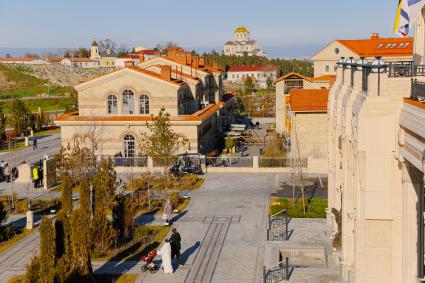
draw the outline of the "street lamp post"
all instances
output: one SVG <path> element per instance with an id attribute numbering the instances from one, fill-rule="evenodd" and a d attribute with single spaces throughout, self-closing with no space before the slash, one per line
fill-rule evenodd
<path id="1" fill-rule="evenodd" d="M 378 86 L 377 95 L 380 96 L 380 87 L 381 89 L 380 82 L 381 78 L 381 73 L 384 73 L 386 70 L 387 66 L 383 60 L 382 59 L 381 60 L 382 56 L 376 56 L 374 61 L 371 64 L 371 71 L 378 74 Z"/>

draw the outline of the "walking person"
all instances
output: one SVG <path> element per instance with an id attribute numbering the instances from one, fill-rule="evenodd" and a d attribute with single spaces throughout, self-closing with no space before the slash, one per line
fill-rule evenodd
<path id="1" fill-rule="evenodd" d="M 172 206 L 169 198 L 168 197 L 165 205 L 164 208 L 163 216 L 163 220 L 165 220 L 165 224 L 163 225 L 167 226 L 172 224 L 171 221 L 172 210 Z"/>
<path id="2" fill-rule="evenodd" d="M 179 265 L 183 265 L 183 262 L 182 262 L 180 250 L 181 250 L 181 237 L 179 233 L 175 228 L 172 229 L 172 234 L 170 238 L 171 248 L 171 260 L 173 260 L 176 255 Z"/>
<path id="3" fill-rule="evenodd" d="M 173 274 L 173 269 L 171 261 L 171 247 L 170 240 L 168 239 L 166 239 L 164 244 L 158 252 L 159 256 L 160 254 L 162 258 L 162 268 L 165 274 Z"/>
<path id="4" fill-rule="evenodd" d="M 32 142 L 33 148 L 33 150 L 38 150 L 38 142 L 36 137 L 33 138 L 33 144 Z"/>
<path id="5" fill-rule="evenodd" d="M 4 168 L 4 172 L 5 180 L 7 183 L 11 181 L 10 180 L 11 171 L 9 166 L 8 163 L 6 163 Z"/>

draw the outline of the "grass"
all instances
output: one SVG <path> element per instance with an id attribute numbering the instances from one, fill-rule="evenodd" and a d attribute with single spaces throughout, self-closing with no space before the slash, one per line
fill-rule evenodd
<path id="1" fill-rule="evenodd" d="M 16 275 L 14 276 L 6 282 L 9 283 L 21 283 L 25 282 L 25 275 Z"/>
<path id="2" fill-rule="evenodd" d="M 31 230 L 28 230 L 24 228 L 22 232 L 22 233 L 16 235 L 12 238 L 6 241 L 0 243 L 0 253 L 1 253 L 13 246 L 13 245 L 19 241 L 32 233 L 38 229 L 35 228 Z"/>
<path id="3" fill-rule="evenodd" d="M 169 226 L 157 226 L 151 225 L 147 226 L 152 232 L 153 236 L 149 242 L 146 242 L 142 239 L 136 240 L 126 244 L 122 247 L 116 249 L 116 251 L 112 250 L 110 254 L 103 256 L 98 256 L 92 252 L 91 258 L 92 260 L 101 261 L 120 261 L 124 260 L 129 261 L 139 261 L 141 256 L 146 255 L 151 251 L 159 246 L 169 232 L 170 228 Z"/>
<path id="4" fill-rule="evenodd" d="M 169 178 L 168 183 L 165 177 L 154 178 L 150 179 L 149 184 L 151 190 L 169 190 L 173 191 L 184 190 L 193 190 L 197 189 L 201 187 L 205 180 L 204 179 L 192 174 L 188 174 L 180 178 Z M 139 189 L 139 188 L 146 189 L 148 181 L 144 178 L 140 178 L 131 180 L 127 188 L 129 191 L 133 191 Z"/>
<path id="5" fill-rule="evenodd" d="M 117 274 L 94 274 L 94 276 L 95 282 L 110 283 L 132 283 L 136 282 L 137 276 L 139 275 L 135 274 L 121 274 L 123 275 Z"/>
<path id="6" fill-rule="evenodd" d="M 0 98 L 12 98 L 33 97 L 39 94 L 48 93 L 47 80 L 41 79 L 24 72 L 29 70 L 26 66 L 8 66 L 0 63 L 0 73 L 4 76 L 5 80 L 11 85 L 6 89 L 0 89 Z M 59 86 L 50 86 L 49 93 L 53 96 L 62 96 L 76 93 L 76 90 L 72 87 L 67 86 L 63 87 Z"/>
<path id="7" fill-rule="evenodd" d="M 303 214 L 302 199 L 273 198 L 270 200 L 269 214 L 272 215 L 286 208 L 290 217 L 295 218 L 326 218 L 326 213 L 325 209 L 326 209 L 328 205 L 328 201 L 324 199 L 314 198 L 309 201 L 308 199 L 305 199 L 306 209 L 306 215 Z"/>

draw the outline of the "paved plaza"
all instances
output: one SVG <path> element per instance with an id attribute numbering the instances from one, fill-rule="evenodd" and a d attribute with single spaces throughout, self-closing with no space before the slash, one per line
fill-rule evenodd
<path id="1" fill-rule="evenodd" d="M 270 267 L 278 263 L 280 249 L 285 248 L 295 250 L 304 249 L 322 252 L 324 256 L 311 266 L 298 266 L 294 257 L 291 261 L 296 267 L 292 270 L 291 282 L 338 282 L 339 269 L 328 258 L 329 250 L 327 246 L 326 221 L 322 219 L 292 219 L 290 223 L 291 236 L 289 241 L 266 242 L 266 232 L 269 195 L 280 185 L 275 182 L 287 179 L 289 175 L 261 174 L 208 173 L 204 176 L 206 180 L 201 188 L 190 193 L 191 201 L 186 210 L 175 218 L 174 226 L 182 235 L 182 255 L 186 265 L 178 267 L 174 262 L 175 273 L 171 275 L 160 272 L 153 274 L 140 272 L 141 263 L 136 261 L 118 262 L 109 262 L 93 261 L 93 271 L 100 273 L 124 273 L 139 274 L 137 282 L 179 282 L 183 283 L 204 282 L 262 282 L 262 265 Z M 39 235 L 36 231 L 0 255 L 0 281 L 3 282 L 15 274 L 25 272 L 25 267 L 33 253 L 37 251 L 39 243 Z M 163 223 L 158 216 L 137 218 L 135 223 L 148 225 Z M 23 224 L 23 216 L 10 219 Z"/>

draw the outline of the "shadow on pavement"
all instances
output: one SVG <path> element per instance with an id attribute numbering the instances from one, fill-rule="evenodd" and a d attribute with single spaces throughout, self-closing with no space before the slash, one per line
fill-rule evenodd
<path id="1" fill-rule="evenodd" d="M 186 264 L 186 262 L 190 256 L 191 255 L 200 247 L 200 241 L 197 241 L 196 243 L 184 251 L 181 255 L 183 263 Z"/>

